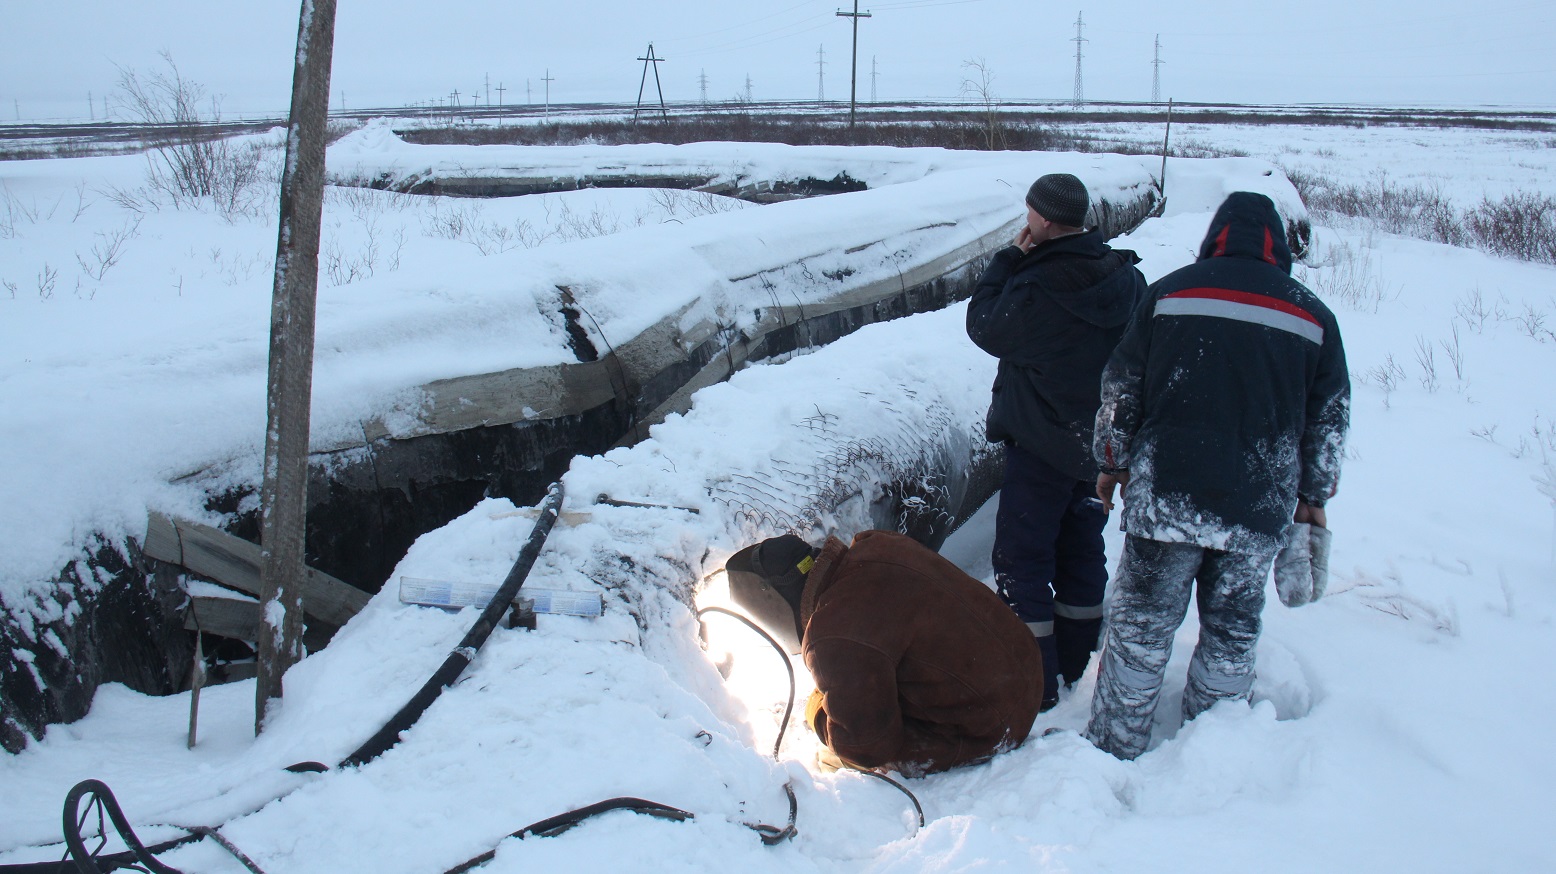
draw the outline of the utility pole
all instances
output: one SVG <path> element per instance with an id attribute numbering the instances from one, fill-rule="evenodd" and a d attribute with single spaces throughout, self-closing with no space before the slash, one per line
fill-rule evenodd
<path id="1" fill-rule="evenodd" d="M 1160 80 L 1160 66 L 1164 63 L 1160 58 L 1160 37 L 1157 33 L 1155 41 L 1155 56 L 1153 60 L 1153 72 L 1152 103 L 1157 104 L 1161 103 Z"/>
<path id="2" fill-rule="evenodd" d="M 1082 36 L 1083 22 L 1082 13 L 1078 13 L 1076 25 L 1078 35 L 1070 41 L 1076 42 L 1076 65 L 1074 83 L 1073 106 L 1079 108 L 1084 104 L 1084 96 L 1082 74 L 1082 43 L 1089 41 Z"/>
<path id="3" fill-rule="evenodd" d="M 532 105 L 532 100 L 531 83 L 529 78 L 526 78 L 526 105 Z"/>
<path id="4" fill-rule="evenodd" d="M 302 0 L 284 167 L 280 193 L 278 246 L 275 262 L 268 369 L 267 420 L 260 503 L 261 523 L 261 617 L 258 630 L 255 732 L 259 734 L 271 704 L 282 696 L 284 673 L 303 657 L 306 497 L 320 233 L 322 212 L 328 103 L 336 9 L 335 0 Z"/>
<path id="5" fill-rule="evenodd" d="M 818 47 L 818 102 L 825 102 L 824 89 L 824 68 L 825 64 L 824 57 L 824 45 Z"/>
<path id="6" fill-rule="evenodd" d="M 490 96 L 491 90 L 489 73 L 484 74 L 485 95 L 486 106 L 490 107 Z"/>
<path id="7" fill-rule="evenodd" d="M 655 56 L 653 44 L 649 43 L 646 55 L 638 58 L 638 60 L 644 61 L 644 69 L 640 85 L 640 90 L 634 112 L 634 123 L 636 122 L 641 105 L 643 92 L 646 85 L 646 78 L 650 64 L 652 64 L 663 117 L 667 119 L 667 111 L 664 101 L 661 82 L 658 71 L 658 63 L 667 60 Z"/>
<path id="8" fill-rule="evenodd" d="M 708 96 L 707 91 L 708 81 L 704 67 L 700 72 L 699 78 L 700 90 L 700 99 L 702 104 L 706 106 L 708 102 Z"/>
<path id="9" fill-rule="evenodd" d="M 871 95 L 870 100 L 872 104 L 877 103 L 877 87 L 878 73 L 876 57 L 872 55 L 871 90 Z"/>
<path id="10" fill-rule="evenodd" d="M 92 93 L 89 91 L 88 95 L 89 115 L 90 120 L 95 121 L 95 104 Z"/>
<path id="11" fill-rule="evenodd" d="M 501 115 L 504 105 L 503 95 L 506 89 L 500 81 L 499 85 L 496 89 L 499 95 L 499 115 Z"/>
<path id="12" fill-rule="evenodd" d="M 545 84 L 545 116 L 549 118 L 549 86 L 550 82 L 555 81 L 554 78 L 549 76 L 549 68 L 547 68 L 543 80 Z"/>
<path id="13" fill-rule="evenodd" d="M 872 17 L 870 12 L 860 13 L 858 9 L 858 0 L 854 0 L 854 11 L 850 13 L 838 10 L 836 15 L 840 17 L 847 17 L 852 19 L 853 31 L 853 43 L 851 73 L 850 108 L 850 129 L 854 129 L 856 113 L 858 27 L 859 19 L 865 17 Z"/>

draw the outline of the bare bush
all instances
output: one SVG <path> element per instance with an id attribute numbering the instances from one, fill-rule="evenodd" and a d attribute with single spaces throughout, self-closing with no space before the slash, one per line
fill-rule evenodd
<path id="1" fill-rule="evenodd" d="M 1487 198 L 1465 215 L 1466 227 L 1482 249 L 1504 256 L 1541 263 L 1556 264 L 1556 198 L 1535 194 L 1519 192 L 1495 202 Z"/>
<path id="2" fill-rule="evenodd" d="M 1488 304 L 1482 291 L 1477 286 L 1454 304 L 1457 316 L 1465 322 L 1466 326 L 1478 333 L 1483 332 L 1485 324 L 1489 320 L 1501 321 L 1507 317 L 1503 303 Z"/>
<path id="3" fill-rule="evenodd" d="M 1392 354 L 1387 354 L 1383 364 L 1373 367 L 1362 376 L 1362 381 L 1377 385 L 1384 393 L 1384 409 L 1390 408 L 1392 394 L 1405 380 L 1407 375 L 1403 369 L 1395 360 Z"/>
<path id="4" fill-rule="evenodd" d="M 1377 312 L 1383 301 L 1389 298 L 1389 288 L 1382 279 L 1371 256 L 1347 243 L 1330 246 L 1323 262 L 1311 268 L 1301 267 L 1298 278 L 1323 297 L 1340 302 L 1358 311 Z"/>
<path id="5" fill-rule="evenodd" d="M 1438 340 L 1452 366 L 1457 380 L 1462 382 L 1464 377 L 1464 358 L 1457 324 L 1451 324 L 1451 340 Z"/>
<path id="6" fill-rule="evenodd" d="M 95 280 L 101 281 L 109 268 L 115 265 L 123 253 L 124 245 L 138 234 L 141 217 L 137 217 L 116 230 L 105 232 L 99 231 L 94 234 L 99 240 L 91 246 L 89 257 L 85 257 L 78 252 L 76 256 L 83 272 Z"/>
<path id="7" fill-rule="evenodd" d="M 1416 340 L 1415 357 L 1421 369 L 1421 375 L 1419 379 L 1423 387 L 1429 392 L 1435 392 L 1439 386 L 1434 345 L 1423 336 L 1417 335 Z"/>
<path id="8" fill-rule="evenodd" d="M 215 97 L 207 101 L 204 87 L 183 77 L 168 51 L 160 52 L 167 69 L 144 74 L 131 68 L 118 67 L 122 109 L 135 121 L 149 127 L 151 151 L 148 155 L 147 194 L 109 193 L 120 205 L 145 208 L 147 197 L 164 196 L 176 209 L 209 198 L 220 213 L 229 217 L 252 210 L 257 187 L 267 180 L 262 148 L 254 143 L 236 144 L 222 137 L 220 107 Z"/>
<path id="9" fill-rule="evenodd" d="M 1496 201 L 1485 197 L 1479 205 L 1467 210 L 1459 209 L 1438 187 L 1392 183 L 1385 172 L 1379 172 L 1370 183 L 1362 185 L 1342 184 L 1311 170 L 1286 169 L 1286 173 L 1314 217 L 1327 222 L 1338 216 L 1368 220 L 1388 232 L 1456 246 L 1477 248 L 1498 255 L 1541 263 L 1556 264 L 1556 197 L 1517 192 Z"/>
<path id="10" fill-rule="evenodd" d="M 58 270 L 45 262 L 42 269 L 37 276 L 38 291 L 40 300 L 47 300 L 53 297 L 58 274 Z"/>

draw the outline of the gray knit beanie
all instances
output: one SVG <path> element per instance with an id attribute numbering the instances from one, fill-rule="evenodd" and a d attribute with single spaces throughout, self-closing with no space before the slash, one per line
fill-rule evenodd
<path id="1" fill-rule="evenodd" d="M 1079 228 L 1084 226 L 1090 202 L 1088 192 L 1084 184 L 1074 174 L 1046 174 L 1032 184 L 1025 201 L 1043 218 L 1060 225 Z"/>

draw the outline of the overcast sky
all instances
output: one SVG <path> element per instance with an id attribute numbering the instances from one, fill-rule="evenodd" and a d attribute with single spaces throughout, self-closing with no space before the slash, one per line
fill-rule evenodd
<path id="1" fill-rule="evenodd" d="M 1556 3 L 1515 0 L 1449 4 L 1435 0 L 1311 0 L 1298 4 L 1216 0 L 1115 0 L 1069 5 L 1018 0 L 888 0 L 861 4 L 859 35 L 859 98 L 869 100 L 873 59 L 879 99 L 957 97 L 968 60 L 984 59 L 999 98 L 1068 99 L 1074 87 L 1076 15 L 1084 15 L 1084 94 L 1093 100 L 1148 100 L 1152 95 L 1153 43 L 1160 34 L 1162 97 L 1205 102 L 1556 105 Z M 492 102 L 520 103 L 542 101 L 548 71 L 553 102 L 632 101 L 637 95 L 646 47 L 653 41 L 667 100 L 696 101 L 705 72 L 709 99 L 726 100 L 743 91 L 749 75 L 755 99 L 814 99 L 818 92 L 818 48 L 824 48 L 825 97 L 847 100 L 852 29 L 835 0 L 736 2 L 729 0 L 587 0 L 541 3 L 482 0 L 339 0 L 331 106 L 384 106 L 485 93 L 489 76 Z M 0 120 L 85 118 L 101 114 L 103 97 L 114 92 L 117 65 L 147 70 L 160 64 L 158 50 L 170 51 L 184 74 L 221 97 L 228 117 L 286 111 L 300 4 L 291 0 L 161 0 L 152 4 L 102 0 L 0 0 Z"/>

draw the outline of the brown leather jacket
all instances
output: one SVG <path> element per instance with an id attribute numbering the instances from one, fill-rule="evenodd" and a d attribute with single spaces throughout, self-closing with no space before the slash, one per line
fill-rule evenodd
<path id="1" fill-rule="evenodd" d="M 1018 745 L 1027 737 L 1044 693 L 1040 652 L 1030 632 L 995 593 L 934 552 L 903 535 L 880 531 L 858 533 L 851 548 L 833 537 L 826 542 L 802 594 L 803 656 L 824 698 L 812 724 L 821 740 L 845 761 L 869 768 L 884 767 L 915 775 L 979 761 Z"/>

